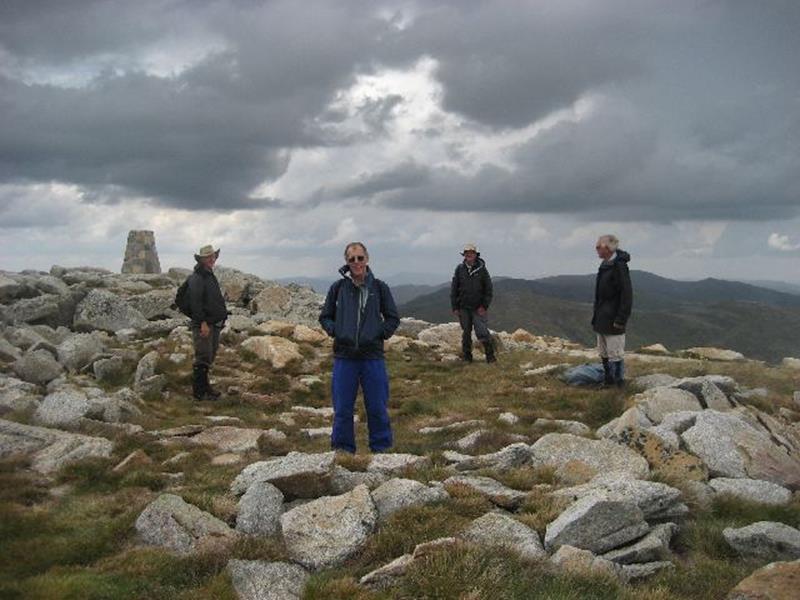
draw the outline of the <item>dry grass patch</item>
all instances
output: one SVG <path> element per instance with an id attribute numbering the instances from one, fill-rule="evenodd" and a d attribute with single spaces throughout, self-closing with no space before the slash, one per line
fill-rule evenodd
<path id="1" fill-rule="evenodd" d="M 522 504 L 516 517 L 522 522 L 535 530 L 542 536 L 544 536 L 547 525 L 558 517 L 567 507 L 571 502 L 567 499 L 553 497 L 548 491 L 533 489 Z"/>

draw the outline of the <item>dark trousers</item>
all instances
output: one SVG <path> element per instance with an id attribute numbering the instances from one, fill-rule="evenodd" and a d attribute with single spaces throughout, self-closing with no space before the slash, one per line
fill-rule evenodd
<path id="1" fill-rule="evenodd" d="M 462 351 L 465 356 L 471 356 L 472 352 L 472 332 L 473 328 L 478 339 L 485 347 L 491 345 L 491 335 L 488 328 L 488 320 L 486 315 L 480 315 L 476 309 L 462 309 L 459 310 L 459 319 L 462 330 Z"/>
<path id="2" fill-rule="evenodd" d="M 200 334 L 200 326 L 192 325 L 192 333 L 194 352 L 194 361 L 193 366 L 198 367 L 203 366 L 209 369 L 214 361 L 218 350 L 221 328 L 215 325 L 210 326 L 209 336 L 203 338 Z"/>
<path id="3" fill-rule="evenodd" d="M 332 447 L 355 453 L 356 449 L 354 426 L 354 409 L 359 385 L 363 391 L 369 434 L 369 447 L 374 452 L 384 451 L 392 447 L 393 439 L 388 413 L 389 385 L 388 376 L 383 359 L 356 359 L 334 358 L 332 385 L 332 396 L 334 415 L 331 442 Z"/>

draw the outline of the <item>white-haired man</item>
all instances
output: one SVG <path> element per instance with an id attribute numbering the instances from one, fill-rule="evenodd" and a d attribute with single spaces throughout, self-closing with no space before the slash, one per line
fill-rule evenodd
<path id="1" fill-rule="evenodd" d="M 632 287 L 628 265 L 630 255 L 619 248 L 619 241 L 616 236 L 608 234 L 598 238 L 596 245 L 597 255 L 601 260 L 596 279 L 594 306 L 592 325 L 597 335 L 597 348 L 603 364 L 605 385 L 624 385 L 624 352 L 626 325 L 632 311 Z"/>

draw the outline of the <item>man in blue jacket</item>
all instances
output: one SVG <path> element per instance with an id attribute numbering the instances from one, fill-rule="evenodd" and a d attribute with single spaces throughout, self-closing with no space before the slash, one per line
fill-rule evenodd
<path id="1" fill-rule="evenodd" d="M 334 360 L 332 382 L 332 393 L 334 416 L 331 444 L 333 449 L 356 453 L 353 417 L 355 402 L 359 385 L 363 391 L 369 431 L 369 445 L 372 452 L 384 452 L 392 446 L 393 441 L 388 412 L 389 384 L 384 358 L 383 341 L 392 337 L 399 324 L 399 315 L 390 290 L 386 283 L 374 277 L 368 266 L 369 256 L 365 245 L 359 241 L 346 245 L 344 256 L 347 264 L 338 270 L 343 277 L 330 287 L 318 321 L 329 335 L 334 338 Z"/>

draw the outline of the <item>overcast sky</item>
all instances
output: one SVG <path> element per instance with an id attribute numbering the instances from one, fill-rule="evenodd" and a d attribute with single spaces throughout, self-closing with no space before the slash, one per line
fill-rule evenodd
<path id="1" fill-rule="evenodd" d="M 0 235 L 4 242 L 0 270 L 47 269 L 53 264 L 120 268 L 128 229 L 154 229 L 162 266 L 190 266 L 194 250 L 209 242 L 222 248 L 220 263 L 269 277 L 334 275 L 345 242 L 364 240 L 380 277 L 409 271 L 448 280 L 464 242 L 477 243 L 493 274 L 526 277 L 594 271 L 594 240 L 603 233 L 615 232 L 632 256 L 631 266 L 671 277 L 800 280 L 800 3 L 795 0 L 570 0 L 270 1 L 248 0 L 4 0 L 0 5 Z"/>

